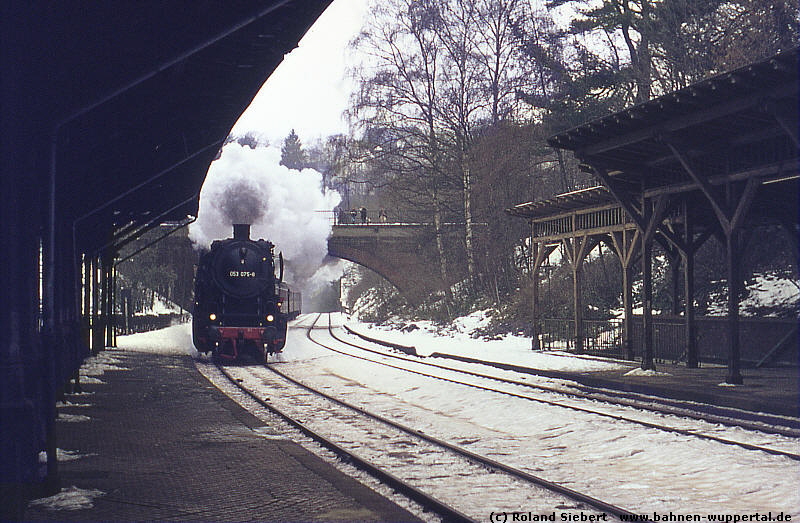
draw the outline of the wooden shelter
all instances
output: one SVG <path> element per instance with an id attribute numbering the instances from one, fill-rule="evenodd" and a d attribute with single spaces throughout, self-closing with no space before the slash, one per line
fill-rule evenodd
<path id="1" fill-rule="evenodd" d="M 554 147 L 573 151 L 584 170 L 593 174 L 602 187 L 566 194 L 547 201 L 518 205 L 507 212 L 531 220 L 531 236 L 535 251 L 534 275 L 557 241 L 564 243 L 575 278 L 576 332 L 579 328 L 581 261 L 598 241 L 608 241 L 620 257 L 624 271 L 626 325 L 630 318 L 630 266 L 639 259 L 643 281 L 643 369 L 653 369 L 652 294 L 652 243 L 657 240 L 673 259 L 682 261 L 684 272 L 685 318 L 689 367 L 697 365 L 694 313 L 694 257 L 700 245 L 713 234 L 726 246 L 728 349 L 728 383 L 741 383 L 739 332 L 739 300 L 742 287 L 741 258 L 747 247 L 747 232 L 764 225 L 782 225 L 796 252 L 798 228 L 798 51 L 794 50 L 699 82 L 685 88 L 554 135 L 547 141 Z"/>

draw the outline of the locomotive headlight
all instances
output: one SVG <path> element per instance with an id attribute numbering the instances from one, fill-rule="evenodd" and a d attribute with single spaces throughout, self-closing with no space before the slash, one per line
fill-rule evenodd
<path id="1" fill-rule="evenodd" d="M 211 313 L 209 316 L 209 318 L 211 321 L 215 321 L 217 319 L 217 315 L 215 313 Z"/>
<path id="2" fill-rule="evenodd" d="M 274 320 L 274 316 L 272 314 L 268 314 L 265 319 L 266 319 L 267 322 L 273 322 Z"/>

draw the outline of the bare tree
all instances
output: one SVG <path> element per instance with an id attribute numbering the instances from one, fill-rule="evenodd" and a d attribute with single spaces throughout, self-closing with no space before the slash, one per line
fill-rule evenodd
<path id="1" fill-rule="evenodd" d="M 376 143 L 372 150 L 371 161 L 381 164 L 393 174 L 391 182 L 404 193 L 414 195 L 407 201 L 414 205 L 427 207 L 432 211 L 441 276 L 446 284 L 449 280 L 446 254 L 442 236 L 444 204 L 442 193 L 447 187 L 443 167 L 443 145 L 440 139 L 438 118 L 440 99 L 440 44 L 435 28 L 439 18 L 438 2 L 431 0 L 391 0 L 373 8 L 373 20 L 355 44 L 369 53 L 374 71 L 362 71 L 361 90 L 353 105 L 353 114 L 360 123 L 364 135 L 378 128 L 384 141 Z"/>
<path id="2" fill-rule="evenodd" d="M 454 0 L 448 3 L 443 3 L 435 29 L 444 51 L 443 83 L 442 90 L 444 101 L 440 106 L 440 117 L 444 128 L 446 128 L 453 141 L 449 149 L 453 157 L 452 165 L 462 186 L 463 215 L 465 227 L 464 236 L 468 278 L 473 286 L 476 280 L 475 256 L 473 242 L 472 191 L 472 179 L 469 161 L 475 119 L 483 104 L 480 94 L 480 73 L 475 60 L 475 47 L 474 36 L 476 32 L 475 4 L 474 0 Z"/>
<path id="3" fill-rule="evenodd" d="M 531 25 L 533 21 L 529 2 L 518 0 L 475 0 L 475 15 L 476 20 L 475 47 L 475 59 L 481 64 L 481 75 L 484 79 L 490 111 L 490 121 L 493 126 L 513 116 L 513 108 L 517 99 L 516 92 L 528 86 L 533 72 L 522 51 L 526 33 L 533 29 Z"/>
<path id="4" fill-rule="evenodd" d="M 474 194 L 475 135 L 512 117 L 517 91 L 530 82 L 531 70 L 523 53 L 522 41 L 528 22 L 528 4 L 522 0 L 392 0 L 376 11 L 374 21 L 358 43 L 371 52 L 373 70 L 362 77 L 362 92 L 354 107 L 364 128 L 381 129 L 381 135 L 393 141 L 381 145 L 382 164 L 394 172 L 393 188 L 419 198 L 423 186 L 426 203 L 432 206 L 436 228 L 449 211 L 457 211 L 464 223 L 464 262 L 469 281 L 474 285 L 480 281 L 475 248 Z M 448 273 L 444 261 L 442 275 Z"/>

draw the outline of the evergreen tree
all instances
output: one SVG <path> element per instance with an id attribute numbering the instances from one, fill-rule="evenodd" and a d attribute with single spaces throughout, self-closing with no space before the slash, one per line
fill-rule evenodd
<path id="1" fill-rule="evenodd" d="M 290 133 L 285 139 L 281 149 L 281 157 L 280 164 L 290 169 L 301 170 L 308 166 L 308 160 L 305 152 L 302 148 L 301 141 L 293 128 Z"/>

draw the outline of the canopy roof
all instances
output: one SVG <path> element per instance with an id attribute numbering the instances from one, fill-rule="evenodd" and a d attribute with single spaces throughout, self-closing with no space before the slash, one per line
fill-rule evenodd
<path id="1" fill-rule="evenodd" d="M 715 76 L 652 100 L 556 134 L 547 141 L 551 146 L 574 151 L 584 170 L 597 174 L 607 187 L 575 192 L 542 201 L 522 204 L 507 210 L 510 214 L 530 218 L 552 215 L 579 208 L 601 205 L 613 195 L 615 200 L 630 202 L 643 195 L 649 198 L 664 194 L 683 193 L 699 221 L 711 223 L 713 214 L 704 195 L 720 191 L 725 185 L 756 178 L 761 186 L 752 205 L 750 221 L 754 223 L 778 218 L 784 222 L 797 215 L 798 143 L 798 53 L 797 48 L 733 71 Z"/>
<path id="2" fill-rule="evenodd" d="M 95 247 L 108 241 L 108 226 L 176 220 L 197 212 L 200 190 L 208 168 L 231 128 L 269 76 L 332 0 L 217 1 L 213 0 L 174 1 L 148 0 L 134 2 L 37 2 L 4 10 L 4 43 L 11 42 L 18 73 L 8 74 L 17 91 L 28 93 L 13 109 L 19 124 L 33 127 L 30 134 L 47 143 L 51 158 L 42 158 L 41 170 L 55 174 L 58 219 L 76 223 L 79 247 Z"/>
<path id="3" fill-rule="evenodd" d="M 530 219 L 549 216 L 584 208 L 613 203 L 616 201 L 605 187 L 597 186 L 558 195 L 552 198 L 520 204 L 506 210 L 511 215 Z"/>
<path id="4" fill-rule="evenodd" d="M 792 50 L 763 61 L 712 77 L 679 90 L 554 135 L 547 142 L 554 147 L 573 150 L 579 159 L 618 172 L 609 174 L 624 175 L 626 181 L 652 187 L 688 181 L 688 177 L 667 144 L 672 143 L 685 150 L 690 158 L 700 161 L 706 175 L 732 174 L 763 166 L 796 154 L 797 124 L 797 50 Z"/>

